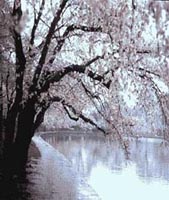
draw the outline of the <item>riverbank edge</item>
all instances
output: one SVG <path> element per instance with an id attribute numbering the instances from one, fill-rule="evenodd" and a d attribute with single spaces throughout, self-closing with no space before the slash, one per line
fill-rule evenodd
<path id="1" fill-rule="evenodd" d="M 40 151 L 36 145 L 34 141 L 31 141 L 31 142 L 28 153 L 28 160 L 30 160 L 32 158 L 37 159 L 41 157 L 41 155 Z"/>

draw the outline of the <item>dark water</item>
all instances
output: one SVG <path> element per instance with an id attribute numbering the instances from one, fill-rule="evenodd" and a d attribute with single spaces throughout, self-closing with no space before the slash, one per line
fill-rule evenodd
<path id="1" fill-rule="evenodd" d="M 169 195 L 169 148 L 161 139 L 146 139 L 142 138 L 137 140 L 132 138 L 128 139 L 129 147 L 129 158 L 126 158 L 126 155 L 120 144 L 116 141 L 111 141 L 103 137 L 99 137 L 93 134 L 92 135 L 88 135 L 68 133 L 58 133 L 56 134 L 52 134 L 48 136 L 44 136 L 45 140 L 62 153 L 71 163 L 74 169 L 90 184 L 103 200 L 112 200 L 116 195 L 116 199 L 145 199 L 149 198 L 154 199 L 167 199 Z"/>

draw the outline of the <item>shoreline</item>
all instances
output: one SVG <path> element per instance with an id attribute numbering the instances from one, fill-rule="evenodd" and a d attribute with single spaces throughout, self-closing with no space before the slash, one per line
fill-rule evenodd
<path id="1" fill-rule="evenodd" d="M 31 142 L 28 153 L 28 159 L 29 161 L 32 157 L 33 158 L 37 159 L 41 157 L 41 154 L 38 148 L 34 142 L 32 140 Z"/>

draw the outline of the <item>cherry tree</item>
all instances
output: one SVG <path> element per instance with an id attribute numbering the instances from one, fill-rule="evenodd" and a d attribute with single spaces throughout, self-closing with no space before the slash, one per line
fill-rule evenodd
<path id="1" fill-rule="evenodd" d="M 158 109 L 161 109 L 162 116 L 165 120 L 165 125 L 168 126 L 168 93 L 160 90 L 159 83 L 160 80 L 167 89 L 168 81 L 167 38 L 166 31 L 161 24 L 164 23 L 167 27 L 167 21 L 160 22 L 160 17 L 162 17 L 162 11 L 167 12 L 167 3 L 154 3 L 150 1 L 140 3 L 134 0 L 128 1 L 110 1 L 106 0 L 98 1 L 63 0 L 59 1 L 33 0 L 26 0 L 27 6 L 25 6 L 21 0 L 14 0 L 14 4 L 11 13 L 4 11 L 4 15 L 8 17 L 9 29 L 6 31 L 10 34 L 8 37 L 10 51 L 3 49 L 3 61 L 5 57 L 8 64 L 2 63 L 4 70 L 3 78 L 1 78 L 1 118 L 3 118 L 1 126 L 2 137 L 4 150 L 3 155 L 5 166 L 14 173 L 19 172 L 22 167 L 26 164 L 28 149 L 32 138 L 36 130 L 43 122 L 45 113 L 51 106 L 55 102 L 58 118 L 62 112 L 75 121 L 82 120 L 95 127 L 105 134 L 114 133 L 126 149 L 128 147 L 121 136 L 132 130 L 131 129 L 135 120 L 126 118 L 128 111 L 126 104 L 131 103 L 127 99 L 132 97 L 132 111 L 130 117 L 136 109 L 136 105 L 142 105 L 146 108 L 156 104 L 150 100 L 155 98 Z M 153 28 L 157 29 L 157 34 L 153 35 Z M 16 159 L 16 164 L 11 163 L 14 156 Z M 91 115 L 91 107 L 96 114 Z M 149 101 L 148 94 L 152 94 Z M 150 34 L 145 31 L 150 29 Z M 145 37 L 149 34 L 149 38 Z"/>
<path id="2" fill-rule="evenodd" d="M 109 88 L 111 81 L 104 78 L 104 73 L 94 71 L 89 67 L 95 64 L 99 64 L 100 60 L 104 59 L 104 51 L 94 52 L 97 41 L 92 42 L 91 37 L 94 35 L 102 40 L 102 35 L 105 35 L 102 27 L 94 21 L 90 21 L 90 5 L 86 2 L 66 0 L 52 2 L 48 2 L 44 0 L 40 1 L 27 1 L 28 5 L 28 10 L 22 12 L 22 5 L 21 1 L 15 0 L 11 13 L 11 21 L 9 29 L 10 37 L 12 39 L 11 52 L 11 56 L 8 60 L 15 75 L 10 80 L 10 86 L 7 84 L 5 88 L 3 83 L 1 91 L 9 96 L 2 105 L 2 110 L 4 119 L 3 128 L 3 137 L 2 137 L 4 149 L 3 154 L 5 168 L 13 172 L 19 172 L 22 167 L 26 164 L 29 145 L 37 127 L 43 122 L 43 118 L 46 111 L 54 101 L 62 104 L 68 115 L 72 118 L 71 112 L 78 117 L 102 130 L 97 124 L 85 116 L 81 113 L 77 113 L 75 108 L 70 103 L 76 99 L 74 97 L 69 98 L 70 94 L 69 88 L 64 88 L 64 84 L 68 84 L 71 78 L 70 88 L 76 82 L 77 76 L 81 77 L 84 73 L 84 79 L 92 79 L 101 84 L 104 88 Z M 4 51 L 4 56 L 8 56 L 8 51 Z M 14 165 L 13 161 L 13 156 L 16 160 Z M 10 71 L 7 77 L 11 76 Z M 93 51 L 92 55 L 89 51 Z M 81 100 L 79 104 L 83 102 Z"/>
<path id="3" fill-rule="evenodd" d="M 81 88 L 82 93 L 85 93 L 89 99 L 87 105 L 83 105 L 87 101 L 85 97 L 81 103 L 82 95 L 79 91 L 77 94 L 75 87 L 71 91 L 68 99 L 72 99 L 71 106 L 75 101 L 72 97 L 72 93 L 75 92 L 75 99 L 79 100 L 81 107 L 75 103 L 76 111 L 81 112 L 88 112 L 84 110 L 89 110 L 90 118 L 94 107 L 100 120 L 93 120 L 106 129 L 110 129 L 110 133 L 122 140 L 121 135 L 126 134 L 142 135 L 151 136 L 159 135 L 167 137 L 168 123 L 168 71 L 167 50 L 166 52 L 167 45 L 161 45 L 167 41 L 167 18 L 165 17 L 168 3 L 164 2 L 144 1 L 134 1 L 104 1 L 104 7 L 102 2 L 95 1 L 89 2 L 90 8 L 90 18 L 102 27 L 105 34 L 100 42 L 97 37 L 90 36 L 93 42 L 98 43 L 97 52 L 102 48 L 105 53 L 104 58 L 101 62 L 101 65 L 93 65 L 91 70 L 96 70 L 104 75 L 104 79 L 108 81 L 111 80 L 109 90 L 105 90 L 101 85 L 94 82 L 87 81 L 83 84 L 84 79 L 80 78 L 76 85 Z M 157 22 L 160 24 L 162 37 L 159 37 L 159 28 Z M 96 53 L 91 48 L 89 54 Z M 70 86 L 67 83 L 65 88 Z M 103 117 L 104 123 L 101 122 Z M 75 76 L 78 79 L 79 75 Z M 97 17 L 99 12 L 99 18 Z"/>
<path id="4" fill-rule="evenodd" d="M 150 1 L 133 1 L 113 1 L 108 8 L 106 14 L 101 10 L 104 8 L 100 8 L 100 13 L 104 13 L 104 22 L 102 22 L 103 26 L 107 28 L 103 29 L 109 34 L 111 41 L 108 55 L 106 61 L 109 60 L 109 65 L 107 75 L 113 78 L 109 90 L 107 90 L 109 98 L 109 104 L 108 115 L 111 120 L 111 126 L 116 124 L 116 133 L 118 129 L 122 134 L 134 132 L 136 134 L 140 129 L 142 133 L 145 125 L 145 132 L 149 132 L 153 135 L 161 130 L 163 131 L 162 135 L 166 136 L 168 132 L 168 91 L 169 93 L 168 84 L 168 45 L 167 41 L 169 28 L 167 16 L 168 8 L 168 2 Z M 159 121 L 162 121 L 160 125 Z"/>

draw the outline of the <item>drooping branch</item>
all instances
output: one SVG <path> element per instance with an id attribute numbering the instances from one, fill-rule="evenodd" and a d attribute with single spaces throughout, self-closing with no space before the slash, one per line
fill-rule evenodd
<path id="1" fill-rule="evenodd" d="M 50 106 L 52 103 L 56 102 L 60 102 L 63 106 L 63 107 L 68 115 L 70 119 L 74 120 L 75 121 L 79 121 L 77 120 L 81 119 L 85 122 L 90 124 L 95 127 L 106 135 L 107 134 L 105 130 L 97 125 L 93 120 L 88 117 L 84 116 L 82 113 L 78 113 L 74 107 L 70 104 L 65 101 L 65 99 L 58 96 L 50 97 L 50 95 L 48 99 L 43 101 L 39 104 L 40 110 L 37 114 L 36 117 L 34 124 L 34 130 L 36 130 L 43 121 L 44 119 L 44 115 L 46 111 Z"/>
<path id="2" fill-rule="evenodd" d="M 100 115 L 101 116 L 102 116 L 105 121 L 109 124 L 109 122 L 105 117 L 103 113 L 102 113 L 98 107 L 95 102 L 95 99 L 97 99 L 104 109 L 103 101 L 102 103 L 102 101 L 98 94 L 94 94 L 88 89 L 87 88 L 83 82 L 81 80 L 81 84 L 85 92 L 89 98 L 91 100 L 97 111 Z"/>
<path id="3" fill-rule="evenodd" d="M 128 149 L 127 145 L 121 135 L 118 129 L 115 124 L 113 124 L 110 120 L 105 117 L 102 111 L 100 111 L 100 110 L 96 104 L 94 100 L 95 99 L 100 100 L 101 103 L 101 100 L 97 94 L 93 94 L 91 91 L 86 88 L 85 84 L 81 81 L 81 84 L 85 92 L 92 102 L 95 107 L 97 111 L 110 126 L 114 131 L 115 129 L 115 134 L 117 137 L 120 143 L 125 150 L 125 151 L 128 155 Z M 111 133 L 107 131 L 106 135 L 107 134 L 109 134 Z M 102 105 L 103 107 L 103 104 Z"/>
<path id="4" fill-rule="evenodd" d="M 41 73 L 42 69 L 46 59 L 47 53 L 48 55 L 49 48 L 53 35 L 55 32 L 55 28 L 59 21 L 60 21 L 61 15 L 68 1 L 69 0 L 62 0 L 61 4 L 60 4 L 59 8 L 56 13 L 54 19 L 53 17 L 53 21 L 52 21 L 48 32 L 46 38 L 41 54 L 38 64 L 34 73 L 33 81 L 33 85 L 31 86 L 30 91 L 34 90 L 36 88 L 37 84 L 37 82 Z"/>
<path id="5" fill-rule="evenodd" d="M 162 97 L 161 96 L 161 92 L 158 86 L 155 82 L 152 77 L 154 77 L 154 76 L 159 78 L 160 77 L 159 74 L 156 73 L 146 69 L 140 68 L 138 68 L 137 71 L 134 72 L 137 75 L 142 79 L 143 79 L 149 82 L 150 83 L 152 88 L 155 92 L 155 94 L 159 103 L 164 120 L 166 125 L 169 126 L 169 111 L 166 109 L 164 108 L 168 108 L 167 107 L 163 105 L 168 103 L 164 103 L 167 102 L 167 100 L 164 101 L 166 102 L 164 102 Z M 131 72 L 132 72 L 134 71 L 131 69 L 127 69 Z"/>
<path id="6" fill-rule="evenodd" d="M 145 69 L 141 67 L 138 68 L 135 69 L 135 70 L 131 68 L 127 68 L 128 71 L 132 73 L 134 73 L 139 77 L 143 79 L 146 79 L 150 77 L 155 76 L 159 78 L 161 76 L 155 72 L 151 71 L 147 69 Z"/>
<path id="7" fill-rule="evenodd" d="M 138 70 L 141 72 L 146 73 L 150 75 L 153 75 L 157 77 L 160 77 L 160 75 L 155 72 L 151 71 L 150 70 L 139 67 Z"/>
<path id="8" fill-rule="evenodd" d="M 73 121 L 78 121 L 79 119 L 79 114 L 77 114 L 77 113 L 73 106 L 65 104 L 66 103 L 62 103 L 64 109 L 68 115 L 70 119 L 75 120 Z"/>
<path id="9" fill-rule="evenodd" d="M 90 70 L 89 69 L 87 73 L 85 73 L 88 66 L 89 66 L 95 62 L 100 59 L 103 59 L 104 56 L 97 56 L 83 64 L 79 65 L 73 64 L 64 68 L 65 69 L 56 72 L 50 73 L 51 72 L 47 73 L 46 74 L 43 78 L 42 76 L 41 84 L 41 88 L 40 91 L 43 92 L 48 90 L 50 86 L 51 83 L 58 82 L 66 75 L 72 72 L 76 72 L 85 74 L 92 79 L 97 81 L 102 82 L 102 83 L 105 87 L 109 88 L 111 83 L 111 80 L 106 81 L 104 75 L 100 75 L 95 73 Z"/>
<path id="10" fill-rule="evenodd" d="M 64 108 L 70 119 L 74 120 L 75 121 L 79 121 L 77 120 L 81 119 L 86 123 L 88 123 L 95 127 L 99 130 L 104 133 L 105 136 L 107 134 L 105 130 L 97 125 L 97 123 L 96 123 L 91 119 L 88 117 L 87 117 L 81 113 L 77 113 L 76 109 L 71 105 L 67 103 L 64 101 L 61 102 Z M 74 115 L 74 116 L 71 114 L 72 112 Z"/>
<path id="11" fill-rule="evenodd" d="M 89 96 L 91 97 L 89 98 L 100 100 L 100 98 L 98 94 L 94 93 L 94 94 L 87 88 L 83 82 L 84 81 L 80 81 L 82 86 L 84 90 L 88 97 Z"/>
<path id="12" fill-rule="evenodd" d="M 167 100 L 164 101 L 161 95 L 159 94 L 161 94 L 160 90 L 158 86 L 153 80 L 152 78 L 148 77 L 146 77 L 149 82 L 150 80 L 153 89 L 154 89 L 156 96 L 160 105 L 161 111 L 163 115 L 164 120 L 166 125 L 169 127 L 169 107 L 167 110 Z M 167 134 L 169 133 L 164 133 L 166 134 L 164 136 Z"/>

